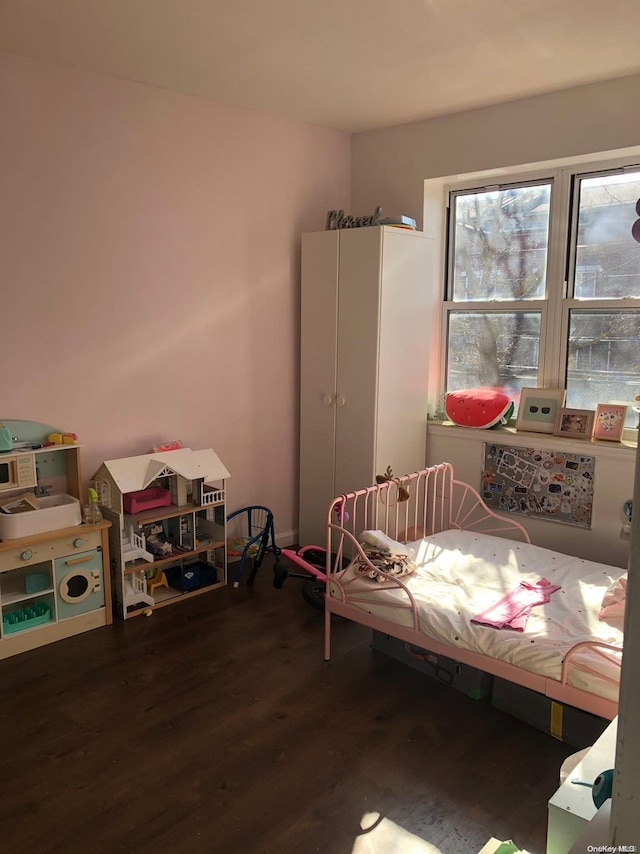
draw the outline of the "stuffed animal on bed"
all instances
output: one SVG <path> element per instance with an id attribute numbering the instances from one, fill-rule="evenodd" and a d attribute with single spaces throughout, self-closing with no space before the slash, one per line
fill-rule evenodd
<path id="1" fill-rule="evenodd" d="M 376 475 L 376 483 L 381 484 L 387 482 L 391 482 L 395 481 L 398 485 L 398 489 L 397 502 L 403 502 L 409 500 L 409 492 L 404 487 L 399 484 L 399 478 L 394 477 L 391 466 L 388 466 L 384 475 Z"/>
<path id="2" fill-rule="evenodd" d="M 448 419 L 457 425 L 479 429 L 485 429 L 502 424 L 506 424 L 513 413 L 514 403 L 504 392 L 490 388 L 479 388 L 450 392 L 446 395 L 445 404 L 445 411 Z"/>

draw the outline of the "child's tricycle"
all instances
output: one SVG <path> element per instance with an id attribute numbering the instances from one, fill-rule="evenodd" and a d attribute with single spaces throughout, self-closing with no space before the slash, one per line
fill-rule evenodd
<path id="1" fill-rule="evenodd" d="M 326 586 L 326 572 L 327 550 L 318 546 L 309 545 L 295 549 L 282 549 L 279 558 L 283 557 L 303 572 L 292 572 L 277 559 L 274 565 L 274 587 L 279 590 L 287 577 L 304 579 L 302 590 L 303 598 L 314 608 L 324 610 L 324 602 Z M 349 515 L 344 509 L 344 500 L 337 502 L 332 510 L 340 526 L 349 520 Z M 349 565 L 349 560 L 342 556 L 341 563 L 343 569 Z M 336 566 L 337 560 L 336 555 L 331 553 L 332 566 Z"/>
<path id="2" fill-rule="evenodd" d="M 305 546 L 296 550 L 283 548 L 278 560 L 274 563 L 274 588 L 280 589 L 287 578 L 298 578 L 303 579 L 302 594 L 305 600 L 312 606 L 324 610 L 324 598 L 326 582 L 326 550 L 316 546 Z M 282 557 L 286 559 L 302 572 L 290 571 L 281 561 Z"/>

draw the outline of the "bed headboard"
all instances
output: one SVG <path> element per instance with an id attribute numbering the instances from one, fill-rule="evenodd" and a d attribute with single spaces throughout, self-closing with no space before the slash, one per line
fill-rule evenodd
<path id="1" fill-rule="evenodd" d="M 356 545 L 362 530 L 380 530 L 396 541 L 405 542 L 419 539 L 424 536 L 450 529 L 471 530 L 526 542 L 531 542 L 526 529 L 519 523 L 509 517 L 500 516 L 487 506 L 477 491 L 471 486 L 455 479 L 452 464 L 442 463 L 426 469 L 399 477 L 361 490 L 336 497 L 330 507 L 328 516 L 327 551 L 334 556 L 334 565 L 341 565 L 342 557 L 351 558 L 357 549 Z"/>

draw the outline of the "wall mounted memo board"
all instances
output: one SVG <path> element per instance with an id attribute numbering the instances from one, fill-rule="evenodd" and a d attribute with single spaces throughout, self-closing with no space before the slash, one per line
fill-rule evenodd
<path id="1" fill-rule="evenodd" d="M 485 442 L 481 490 L 482 495 L 488 506 L 498 511 L 519 513 L 527 516 L 560 522 L 586 528 L 591 528 L 595 471 L 595 457 L 588 455 L 514 447 Z"/>

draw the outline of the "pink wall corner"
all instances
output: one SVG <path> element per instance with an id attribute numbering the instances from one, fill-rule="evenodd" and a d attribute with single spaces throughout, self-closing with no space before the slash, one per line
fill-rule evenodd
<path id="1" fill-rule="evenodd" d="M 0 418 L 42 421 L 76 432 L 84 446 L 83 469 L 87 479 L 104 459 L 148 452 L 155 441 L 179 438 L 192 448 L 213 447 L 230 471 L 229 510 L 254 501 L 272 506 L 280 532 L 297 528 L 299 329 L 299 249 L 301 232 L 323 228 L 327 209 L 349 207 L 350 135 L 175 93 L 136 83 L 0 52 L 0 183 L 2 187 L 1 269 Z"/>

